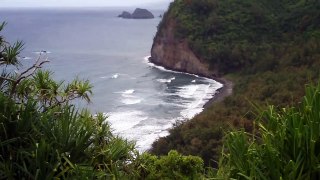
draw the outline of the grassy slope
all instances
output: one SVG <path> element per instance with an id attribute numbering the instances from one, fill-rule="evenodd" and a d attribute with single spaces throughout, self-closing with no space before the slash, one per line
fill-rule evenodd
<path id="1" fill-rule="evenodd" d="M 304 94 L 304 85 L 309 82 L 318 81 L 320 66 L 320 10 L 320 2 L 303 0 L 288 1 L 284 0 L 277 1 L 269 0 L 229 0 L 225 1 L 213 0 L 176 0 L 171 6 L 160 27 L 160 32 L 168 18 L 174 18 L 177 23 L 176 37 L 188 40 L 190 46 L 199 57 L 209 62 L 212 68 L 219 69 L 221 75 L 235 82 L 233 95 L 220 102 L 213 105 L 191 120 L 182 124 L 178 123 L 174 128 L 170 130 L 170 135 L 155 142 L 151 151 L 156 154 L 165 154 L 171 149 L 176 149 L 185 154 L 199 155 L 209 164 L 214 165 L 220 150 L 223 134 L 229 128 L 242 127 L 250 132 L 252 128 L 252 121 L 255 117 L 252 104 L 263 106 L 274 103 L 278 108 L 298 104 Z"/>

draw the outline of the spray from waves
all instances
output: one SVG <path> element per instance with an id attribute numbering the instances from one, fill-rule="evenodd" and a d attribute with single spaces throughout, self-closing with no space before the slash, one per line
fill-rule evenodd
<path id="1" fill-rule="evenodd" d="M 148 150 L 155 139 L 166 136 L 169 134 L 167 130 L 172 127 L 174 120 L 168 122 L 164 119 L 149 118 L 147 114 L 141 111 L 135 110 L 128 110 L 126 111 L 106 113 L 105 112 L 105 116 L 108 116 L 107 120 L 111 125 L 113 132 L 135 142 L 138 149 L 142 152 Z"/>
<path id="2" fill-rule="evenodd" d="M 41 54 L 39 55 L 44 54 L 49 54 L 53 52 L 51 52 L 46 50 L 42 50 L 40 51 L 33 51 L 33 53 L 37 54 Z"/>
<path id="3" fill-rule="evenodd" d="M 131 97 L 130 98 L 124 99 L 121 100 L 122 103 L 127 105 L 131 105 L 138 104 L 142 102 L 142 99 L 139 99 Z"/>
<path id="4" fill-rule="evenodd" d="M 190 85 L 182 87 L 180 91 L 179 92 L 179 96 L 185 98 L 192 98 L 193 100 L 185 104 L 185 109 L 180 112 L 182 113 L 180 113 L 183 118 L 188 119 L 192 118 L 196 115 L 203 111 L 205 103 L 212 98 L 218 89 L 222 87 L 221 83 L 216 85 L 211 84 L 207 85 L 206 84 L 202 84 L 200 85 Z"/>
<path id="5" fill-rule="evenodd" d="M 201 85 L 188 85 L 186 86 L 180 87 L 178 93 L 179 96 L 185 98 L 195 98 L 193 97 L 198 94 L 195 94 L 200 92 L 201 93 L 203 92 L 197 90 L 199 89 Z"/>
<path id="6" fill-rule="evenodd" d="M 130 104 L 139 103 L 145 104 L 142 97 L 138 97 L 139 93 L 136 93 L 135 89 L 128 89 L 117 93 L 121 93 L 121 102 L 128 106 L 123 106 L 122 112 L 116 112 L 110 113 L 108 120 L 111 124 L 111 126 L 120 135 L 131 140 L 136 141 L 137 148 L 142 152 L 148 150 L 157 138 L 168 135 L 168 129 L 172 128 L 173 124 L 178 120 L 185 120 L 193 117 L 203 111 L 203 107 L 206 102 L 214 96 L 216 90 L 222 87 L 222 84 L 210 79 L 199 77 L 196 75 L 188 74 L 197 78 L 190 79 L 189 84 L 181 85 L 178 87 L 173 82 L 172 84 L 175 90 L 162 93 L 160 98 L 166 98 L 170 101 L 162 101 L 148 102 L 147 106 L 155 106 L 159 103 L 163 105 L 167 103 L 177 111 L 177 114 L 167 119 L 162 118 L 160 117 L 156 118 L 153 116 L 153 112 L 144 111 L 145 108 L 139 110 L 135 109 L 140 106 L 130 106 Z M 182 73 L 180 72 L 172 71 L 148 62 L 148 56 L 145 59 L 148 65 L 170 73 Z M 174 79 L 170 78 L 171 79 L 162 79 L 162 83 L 169 83 L 169 80 L 179 81 L 179 78 Z M 166 111 L 166 107 L 156 106 L 160 110 Z M 186 72 L 181 74 L 187 74 Z"/>
<path id="7" fill-rule="evenodd" d="M 116 79 L 121 75 L 117 73 L 116 74 L 112 74 L 110 78 L 110 76 L 103 76 L 99 78 L 105 79 L 109 78 L 110 79 Z"/>
<path id="8" fill-rule="evenodd" d="M 107 120 L 111 125 L 111 126 L 114 130 L 115 133 L 120 133 L 125 135 L 126 134 L 122 133 L 130 129 L 139 124 L 140 122 L 145 120 L 148 119 L 148 115 L 147 117 L 144 112 L 135 110 L 131 110 L 131 111 L 120 112 L 116 112 L 106 113 L 104 114 L 107 118 L 108 116 Z"/>
<path id="9" fill-rule="evenodd" d="M 122 103 L 126 105 L 132 105 L 141 103 L 144 100 L 140 98 L 135 95 L 134 96 L 135 90 L 133 89 L 127 89 L 129 90 L 120 91 L 122 92 L 118 92 L 116 93 L 120 93 L 123 98 L 121 100 Z"/>
<path id="10" fill-rule="evenodd" d="M 117 73 L 107 76 L 103 76 L 99 78 L 106 79 L 117 79 L 122 76 L 129 76 L 126 74 Z M 131 79 L 135 79 L 136 78 L 130 77 Z"/>
<path id="11" fill-rule="evenodd" d="M 115 74 L 114 74 L 110 77 L 113 79 L 117 79 L 119 76 L 119 74 L 117 73 Z"/>
<path id="12" fill-rule="evenodd" d="M 166 79 L 157 79 L 158 82 L 163 83 L 170 83 L 177 78 L 173 77 L 172 78 Z"/>
<path id="13" fill-rule="evenodd" d="M 223 87 L 223 85 L 214 80 L 209 78 L 201 77 L 202 78 L 206 80 L 209 84 L 210 85 L 202 84 L 195 84 L 184 86 L 179 88 L 178 95 L 183 98 L 189 99 L 193 99 L 193 100 L 186 104 L 183 103 L 184 101 L 181 103 L 185 105 L 185 109 L 180 112 L 181 116 L 183 116 L 177 119 L 190 119 L 194 117 L 196 115 L 203 111 L 203 107 L 207 101 L 211 99 L 213 97 L 217 90 Z M 183 72 L 179 72 L 171 70 L 169 70 L 161 66 L 156 65 L 148 60 L 152 56 L 147 56 L 145 57 L 144 58 L 144 62 L 148 64 L 149 66 L 154 67 L 160 70 L 173 73 L 179 73 L 191 75 L 200 78 L 198 75 Z M 196 83 L 197 81 L 192 79 L 191 83 Z"/>
<path id="14" fill-rule="evenodd" d="M 136 145 L 138 149 L 142 152 L 147 151 L 151 146 L 151 145 L 157 138 L 162 137 L 169 135 L 169 132 L 166 130 L 172 127 L 172 125 L 170 124 L 166 124 L 164 125 L 160 124 L 156 124 L 154 125 L 147 125 L 141 126 L 137 125 L 133 128 L 126 130 L 126 136 L 128 139 L 136 141 Z M 155 119 L 149 119 L 152 121 Z M 166 120 L 161 120 L 164 121 Z M 143 123 L 138 123 L 141 124 Z"/>
<path id="15" fill-rule="evenodd" d="M 24 56 L 22 57 L 17 57 L 21 60 L 31 60 L 33 58 Z"/>
<path id="16" fill-rule="evenodd" d="M 127 90 L 126 90 L 122 92 L 121 93 L 121 94 L 126 95 L 132 94 L 136 91 L 133 89 L 129 89 Z"/>
<path id="17" fill-rule="evenodd" d="M 164 120 L 154 119 L 148 117 L 144 112 L 135 110 L 127 110 L 129 111 L 113 112 L 103 114 L 107 117 L 107 121 L 110 123 L 114 133 L 122 136 L 128 139 L 136 142 L 136 147 L 142 152 L 143 152 L 149 149 L 154 140 L 160 137 L 169 135 L 167 129 L 171 128 L 172 123 L 162 124 L 158 122 L 164 122 Z M 150 122 L 149 124 L 144 121 Z"/>

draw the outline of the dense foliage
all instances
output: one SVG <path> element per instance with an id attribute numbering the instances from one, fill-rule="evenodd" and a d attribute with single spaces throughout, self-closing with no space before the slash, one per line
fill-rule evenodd
<path id="1" fill-rule="evenodd" d="M 259 110 L 259 119 L 256 121 L 257 125 L 257 130 L 252 134 L 245 133 L 244 131 L 237 131 L 229 133 L 226 137 L 224 149 L 219 165 L 218 176 L 222 179 L 228 179 L 232 178 L 241 179 L 293 179 L 297 180 L 316 179 L 320 179 L 320 131 L 320 83 L 316 86 L 306 86 L 306 94 L 301 105 L 296 108 L 284 108 L 280 110 L 276 110 L 274 106 L 270 106 L 266 111 Z"/>
<path id="2" fill-rule="evenodd" d="M 216 75 L 229 79 L 234 83 L 233 94 L 221 102 L 214 104 L 196 117 L 184 123 L 179 123 L 171 130 L 168 137 L 162 138 L 153 144 L 152 152 L 156 154 L 165 154 L 173 148 L 184 154 L 200 155 L 207 165 L 216 166 L 221 149 L 222 138 L 227 129 L 241 127 L 250 133 L 253 129 L 252 121 L 256 118 L 252 112 L 253 103 L 265 108 L 269 104 L 274 104 L 276 109 L 291 106 L 295 106 L 301 101 L 304 94 L 304 85 L 311 82 L 318 82 L 320 67 L 320 2 L 316 0 L 295 0 L 291 1 L 281 0 L 229 0 L 225 1 L 215 0 L 176 0 L 171 5 L 159 27 L 158 35 L 161 35 L 162 28 L 166 28 L 168 22 L 173 20 L 176 38 L 188 41 L 190 47 L 199 58 L 209 63 L 212 69 L 220 73 Z"/>
<path id="3" fill-rule="evenodd" d="M 300 0 L 290 1 L 282 0 L 278 1 L 262 0 L 230 0 L 226 1 L 212 0 L 178 0 L 171 6 L 169 18 L 174 18 L 176 22 L 175 34 L 177 38 L 187 39 L 194 52 L 202 59 L 206 60 L 210 63 L 212 68 L 218 67 L 221 74 L 235 71 L 245 67 L 250 67 L 250 73 L 253 73 L 268 70 L 273 70 L 277 65 L 277 59 L 287 51 L 282 49 L 284 47 L 291 47 L 289 42 L 301 44 L 320 37 L 320 11 L 319 13 L 320 3 L 316 0 Z"/>
<path id="4" fill-rule="evenodd" d="M 0 68 L 1 72 L 0 79 L 0 179 L 155 179 L 160 177 L 174 179 L 186 179 L 194 177 L 201 178 L 203 173 L 203 161 L 198 157 L 190 156 L 186 157 L 174 151 L 170 152 L 167 156 L 158 157 L 147 154 L 140 154 L 135 148 L 134 143 L 114 135 L 103 114 L 92 115 L 88 110 L 76 108 L 72 101 L 80 98 L 90 102 L 91 86 L 89 82 L 76 79 L 68 83 L 58 82 L 53 79 L 51 73 L 41 69 L 48 61 L 44 54 L 40 55 L 33 65 L 25 69 L 19 56 L 24 43 L 18 42 L 11 45 L 5 41 L 4 37 L 0 35 Z M 2 23 L 0 27 L 0 32 L 6 24 Z"/>
<path id="5" fill-rule="evenodd" d="M 19 55 L 23 47 L 23 43 L 19 42 L 12 45 L 8 44 L 1 35 L 0 50 L 0 67 L 2 71 L 0 78 L 0 175 L 0 179 L 20 179 L 24 178 L 31 179 L 74 178 L 79 177 L 92 179 L 94 177 L 104 178 L 119 177 L 134 173 L 125 169 L 133 158 L 135 153 L 134 144 L 111 134 L 109 125 L 105 121 L 105 117 L 101 114 L 94 116 L 90 114 L 87 110 L 77 110 L 71 101 L 77 98 L 82 98 L 89 102 L 92 87 L 88 81 L 81 81 L 76 79 L 69 83 L 58 82 L 53 80 L 50 72 L 41 70 L 44 64 L 49 61 L 43 57 L 46 55 L 41 55 L 31 67 L 27 68 L 23 68 Z M 0 30 L 4 27 L 3 23 Z"/>

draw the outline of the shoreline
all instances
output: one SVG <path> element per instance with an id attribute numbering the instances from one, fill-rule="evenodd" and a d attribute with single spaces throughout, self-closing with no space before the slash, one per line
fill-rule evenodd
<path id="1" fill-rule="evenodd" d="M 211 79 L 220 83 L 223 85 L 221 88 L 217 89 L 216 93 L 213 96 L 213 97 L 208 100 L 203 106 L 203 111 L 199 113 L 201 113 L 215 103 L 220 102 L 226 98 L 224 97 L 227 97 L 231 95 L 233 91 L 233 82 L 223 77 L 219 77 L 207 76 L 203 74 L 196 74 L 181 70 L 174 69 L 169 67 L 162 64 L 153 62 L 151 56 L 150 56 L 146 59 L 151 63 L 152 63 L 157 66 L 160 66 L 168 70 L 175 71 L 188 74 L 206 78 Z"/>
<path id="2" fill-rule="evenodd" d="M 216 81 L 217 81 L 223 85 L 223 87 L 219 88 L 210 100 L 205 103 L 203 107 L 204 109 L 205 110 L 211 106 L 211 105 L 215 103 L 220 102 L 226 98 L 227 97 L 231 95 L 233 91 L 233 82 L 229 80 L 225 79 L 227 78 L 219 77 L 221 78 L 210 78 L 212 79 Z"/>

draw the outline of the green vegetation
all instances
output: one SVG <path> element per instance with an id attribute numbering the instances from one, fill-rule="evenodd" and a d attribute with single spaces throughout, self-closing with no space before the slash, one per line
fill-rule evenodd
<path id="1" fill-rule="evenodd" d="M 259 110 L 259 118 L 256 122 L 257 131 L 252 134 L 241 131 L 237 131 L 228 133 L 224 144 L 224 150 L 219 165 L 218 176 L 222 179 L 228 179 L 232 178 L 241 179 L 296 179 L 294 180 L 316 179 L 320 178 L 320 116 L 319 112 L 320 108 L 320 83 L 316 86 L 306 86 L 306 94 L 301 105 L 297 108 L 290 107 L 277 110 L 274 106 L 270 106 L 266 111 Z"/>
<path id="2" fill-rule="evenodd" d="M 190 47 L 199 58 L 209 63 L 212 69 L 218 72 L 217 76 L 221 76 L 230 80 L 234 83 L 233 94 L 221 102 L 214 104 L 196 117 L 184 123 L 179 123 L 170 131 L 170 135 L 160 139 L 154 143 L 151 152 L 158 155 L 165 154 L 172 149 L 187 155 L 191 154 L 202 157 L 206 165 L 217 167 L 222 145 L 224 134 L 231 129 L 243 129 L 247 132 L 253 132 L 253 121 L 256 117 L 252 111 L 253 104 L 266 108 L 268 104 L 275 104 L 275 110 L 291 106 L 297 106 L 302 100 L 305 84 L 318 82 L 320 69 L 320 3 L 316 0 L 295 0 L 291 1 L 279 0 L 229 0 L 225 1 L 213 0 L 176 0 L 171 5 L 159 27 L 157 35 L 161 35 L 162 29 L 167 27 L 168 20 L 173 21 L 176 38 L 188 41 Z"/>
<path id="3" fill-rule="evenodd" d="M 298 49 L 295 45 L 309 42 L 315 44 L 316 38 L 320 38 L 320 33 L 319 29 L 320 25 L 320 13 L 318 10 L 320 7 L 319 1 L 315 0 L 302 0 L 288 1 L 282 0 L 278 1 L 268 0 L 244 0 L 240 1 L 236 0 L 221 1 L 217 0 L 177 0 L 171 6 L 169 14 L 166 18 L 174 18 L 176 22 L 175 33 L 177 38 L 182 39 L 187 39 L 190 46 L 197 55 L 210 63 L 211 67 L 219 70 L 221 75 L 227 73 L 250 67 L 247 73 L 255 73 L 268 70 L 273 70 L 280 63 L 276 60 L 286 53 L 294 51 Z M 287 58 L 287 62 L 282 63 L 292 64 L 291 58 Z M 282 48 L 295 48 L 288 50 Z"/>
<path id="4" fill-rule="evenodd" d="M 88 81 L 81 81 L 76 79 L 69 83 L 58 82 L 53 80 L 50 72 L 41 70 L 42 66 L 49 61 L 40 56 L 37 60 L 31 67 L 24 69 L 19 60 L 18 56 L 23 47 L 22 43 L 18 42 L 12 45 L 8 44 L 1 35 L 0 50 L 0 65 L 2 72 L 0 80 L 0 179 L 32 179 L 75 178 L 79 177 L 92 179 L 94 177 L 107 178 L 127 176 L 134 173 L 125 169 L 133 158 L 135 153 L 134 144 L 111 134 L 109 125 L 105 121 L 105 117 L 101 114 L 94 116 L 90 114 L 87 110 L 77 110 L 72 103 L 73 99 L 81 98 L 89 102 L 92 87 Z M 2 23 L 0 30 L 5 26 Z"/>
<path id="5" fill-rule="evenodd" d="M 102 114 L 92 115 L 88 110 L 76 108 L 72 101 L 81 98 L 89 103 L 92 85 L 88 82 L 76 79 L 68 83 L 54 81 L 52 73 L 40 69 L 48 62 L 43 56 L 39 57 L 31 67 L 24 68 L 19 60 L 19 56 L 24 44 L 20 42 L 11 45 L 5 41 L 4 37 L 0 35 L 0 68 L 2 72 L 0 78 L 0 179 L 155 179 L 159 177 L 170 179 L 186 179 L 194 177 L 200 177 L 203 173 L 203 162 L 200 158 L 191 156 L 185 157 L 174 151 L 170 152 L 167 156 L 158 157 L 147 154 L 140 155 L 133 143 L 125 139 L 113 135 L 109 125 Z M 0 27 L 0 32 L 4 28 L 5 22 Z"/>
<path id="6" fill-rule="evenodd" d="M 170 151 L 167 156 L 163 156 L 159 158 L 157 156 L 151 155 L 147 153 L 142 154 L 138 160 L 140 167 L 138 169 L 140 174 L 139 179 L 181 179 L 185 180 L 190 179 L 205 179 L 204 170 L 204 164 L 202 159 L 198 157 L 190 156 L 183 156 L 176 151 Z"/>

